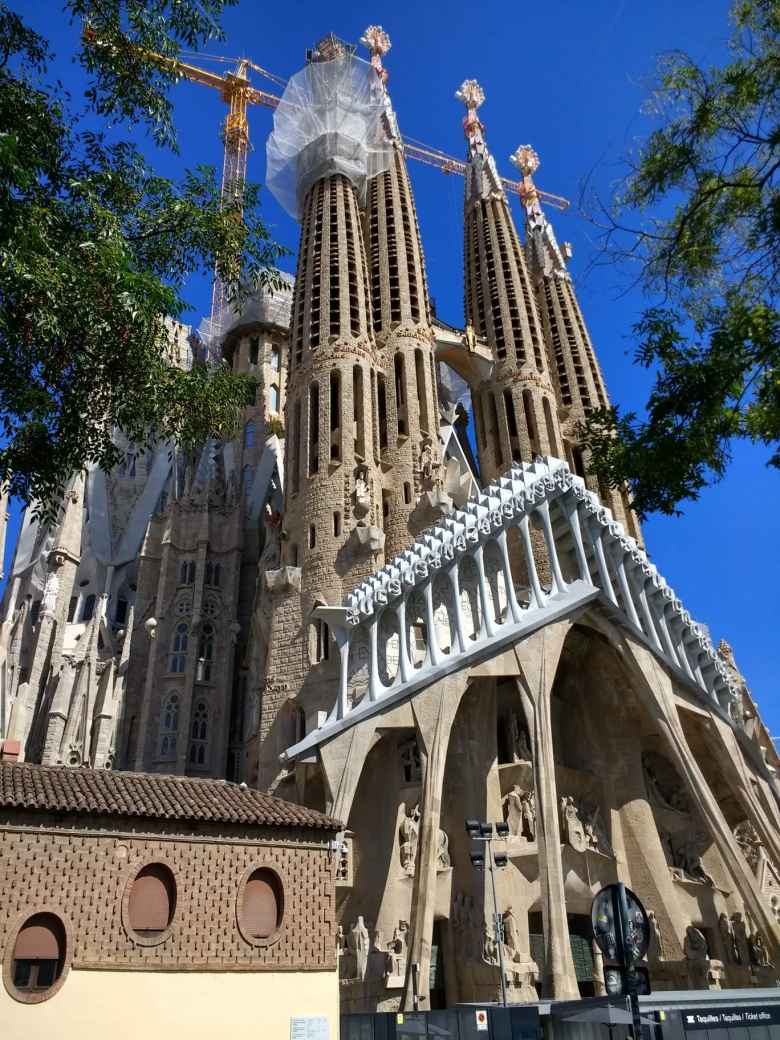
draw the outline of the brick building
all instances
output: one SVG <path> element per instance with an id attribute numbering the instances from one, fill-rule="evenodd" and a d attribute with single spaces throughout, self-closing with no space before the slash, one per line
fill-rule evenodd
<path id="1" fill-rule="evenodd" d="M 254 1034 L 287 1040 L 291 1017 L 325 1017 L 336 1035 L 337 1001 L 335 895 L 329 842 L 337 825 L 330 818 L 254 790 L 221 781 L 5 763 L 0 763 L 0 952 L 3 982 L 0 992 L 0 1019 L 4 1036 L 115 1037 L 146 1035 L 188 1038 Z"/>

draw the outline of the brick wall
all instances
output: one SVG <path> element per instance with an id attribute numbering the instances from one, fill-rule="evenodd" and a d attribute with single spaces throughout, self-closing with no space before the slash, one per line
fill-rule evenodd
<path id="1" fill-rule="evenodd" d="M 68 941 L 74 968 L 202 970 L 331 970 L 335 968 L 335 899 L 329 853 L 325 844 L 312 845 L 300 835 L 265 844 L 253 839 L 218 840 L 160 834 L 127 837 L 118 832 L 95 835 L 74 830 L 23 829 L 7 819 L 0 826 L 0 956 L 4 957 L 22 916 L 45 910 L 61 914 L 69 927 Z M 122 904 L 129 882 L 143 865 L 154 861 L 168 865 L 177 881 L 177 903 L 170 936 L 155 947 L 136 945 L 123 924 Z M 251 946 L 242 936 L 237 925 L 237 900 L 241 883 L 248 871 L 264 865 L 276 870 L 284 885 L 285 907 L 278 940 L 264 947 Z"/>

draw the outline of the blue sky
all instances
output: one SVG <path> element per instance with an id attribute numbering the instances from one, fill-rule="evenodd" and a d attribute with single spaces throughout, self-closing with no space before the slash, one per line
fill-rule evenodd
<path id="1" fill-rule="evenodd" d="M 626 291 L 627 276 L 603 265 L 585 272 L 598 247 L 593 229 L 577 208 L 585 178 L 603 198 L 609 196 L 623 157 L 652 125 L 642 113 L 658 53 L 682 48 L 704 63 L 722 61 L 729 29 L 727 0 L 654 0 L 650 4 L 627 0 L 552 0 L 532 7 L 486 0 L 476 5 L 444 1 L 365 5 L 294 0 L 264 5 L 245 0 L 223 19 L 228 41 L 207 47 L 210 53 L 246 57 L 284 77 L 302 66 L 305 49 L 329 30 L 356 42 L 368 23 L 380 23 L 394 43 L 387 59 L 391 93 L 402 131 L 458 156 L 462 154 L 461 107 L 452 96 L 464 78 L 477 77 L 488 96 L 481 112 L 490 146 L 504 175 L 515 174 L 506 157 L 521 143 L 531 143 L 542 157 L 537 184 L 574 202 L 567 214 L 550 213 L 559 237 L 575 246 L 572 265 L 581 303 L 614 401 L 624 408 L 641 409 L 647 397 L 651 376 L 632 364 L 631 327 L 646 301 L 636 290 Z M 780 474 L 766 468 L 767 449 L 738 445 L 727 479 L 687 507 L 681 519 L 651 518 L 644 527 L 649 553 L 695 618 L 709 625 L 714 640 L 729 639 L 772 732 L 780 734 L 780 710 L 775 693 L 774 655 L 780 582 L 776 513 L 780 500 Z M 417 164 L 410 164 L 432 291 L 440 317 L 455 324 L 462 322 L 462 181 Z M 140 130 L 132 131 L 163 172 L 173 176 L 199 162 L 221 166 L 220 126 L 225 109 L 216 91 L 183 82 L 173 89 L 180 156 L 157 152 Z M 71 63 L 78 29 L 69 25 L 57 0 L 10 0 L 10 4 L 49 38 L 58 57 L 53 70 L 77 98 L 85 83 L 79 67 Z M 255 108 L 251 114 L 250 178 L 263 183 L 265 139 L 272 127 L 270 111 Z M 299 230 L 269 195 L 263 195 L 263 213 L 276 239 L 295 250 Z M 190 287 L 194 323 L 209 307 L 209 285 L 201 279 Z M 258 86 L 277 89 L 258 78 Z"/>

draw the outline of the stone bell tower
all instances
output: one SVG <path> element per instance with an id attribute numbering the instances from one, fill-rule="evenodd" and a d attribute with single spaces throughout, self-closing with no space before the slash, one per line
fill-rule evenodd
<path id="1" fill-rule="evenodd" d="M 572 253 L 567 243 L 561 248 L 541 206 L 533 175 L 539 166 L 539 157 L 531 145 L 520 145 L 510 159 L 523 176 L 523 202 L 526 214 L 526 254 L 559 391 L 559 418 L 563 439 L 563 457 L 610 509 L 631 536 L 642 542 L 642 536 L 636 516 L 630 508 L 626 491 L 599 485 L 598 479 L 587 472 L 587 461 L 578 430 L 579 424 L 593 409 L 608 407 L 610 402 L 605 383 L 576 295 L 571 275 L 565 261 Z"/>
<path id="2" fill-rule="evenodd" d="M 390 168 L 369 183 L 365 222 L 374 332 L 381 364 L 378 385 L 377 439 L 382 480 L 382 507 L 386 557 L 390 557 L 406 548 L 417 532 L 437 518 L 439 511 L 448 505 L 438 484 L 441 460 L 438 434 L 439 416 L 428 286 L 416 212 L 401 136 L 386 88 L 388 75 L 381 62 L 392 43 L 380 26 L 369 26 L 361 41 L 367 46 L 385 96 L 385 126 L 393 148 Z"/>
<path id="3" fill-rule="evenodd" d="M 286 416 L 285 506 L 280 566 L 259 576 L 274 604 L 265 683 L 260 711 L 260 783 L 269 783 L 278 771 L 278 753 L 333 699 L 329 692 L 336 675 L 327 625 L 310 617 L 316 605 L 337 604 L 356 583 L 384 563 L 382 522 L 383 480 L 381 461 L 387 427 L 388 379 L 374 339 L 370 285 L 361 214 L 369 185 L 389 169 L 394 153 L 384 125 L 384 90 L 373 69 L 332 36 L 318 43 L 310 63 L 290 81 L 274 117 L 274 130 L 268 142 L 268 185 L 279 200 L 302 224 L 292 310 Z"/>
<path id="4" fill-rule="evenodd" d="M 489 482 L 515 462 L 531 463 L 536 455 L 561 455 L 561 439 L 555 393 L 549 369 L 542 324 L 526 261 L 497 169 L 486 144 L 477 111 L 484 100 L 484 92 L 475 80 L 466 80 L 455 96 L 468 108 L 463 124 L 468 147 L 465 187 L 465 313 L 467 325 L 493 349 L 496 363 L 492 376 L 473 392 L 478 447 L 483 479 Z"/>

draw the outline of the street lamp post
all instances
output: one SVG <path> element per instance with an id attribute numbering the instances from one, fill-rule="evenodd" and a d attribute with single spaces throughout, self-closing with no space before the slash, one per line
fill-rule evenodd
<path id="1" fill-rule="evenodd" d="M 492 841 L 497 838 L 505 841 L 509 833 L 508 823 L 500 821 L 495 824 L 495 834 L 493 823 L 467 818 L 465 825 L 468 836 L 474 841 L 481 842 L 485 849 L 470 854 L 472 865 L 479 869 L 488 869 L 490 875 L 494 915 L 494 933 L 498 950 L 501 988 L 501 1004 L 507 1006 L 506 979 L 504 965 L 504 938 L 503 919 L 499 909 L 495 878 L 495 869 L 506 866 L 508 861 L 506 852 L 493 852 Z"/>

